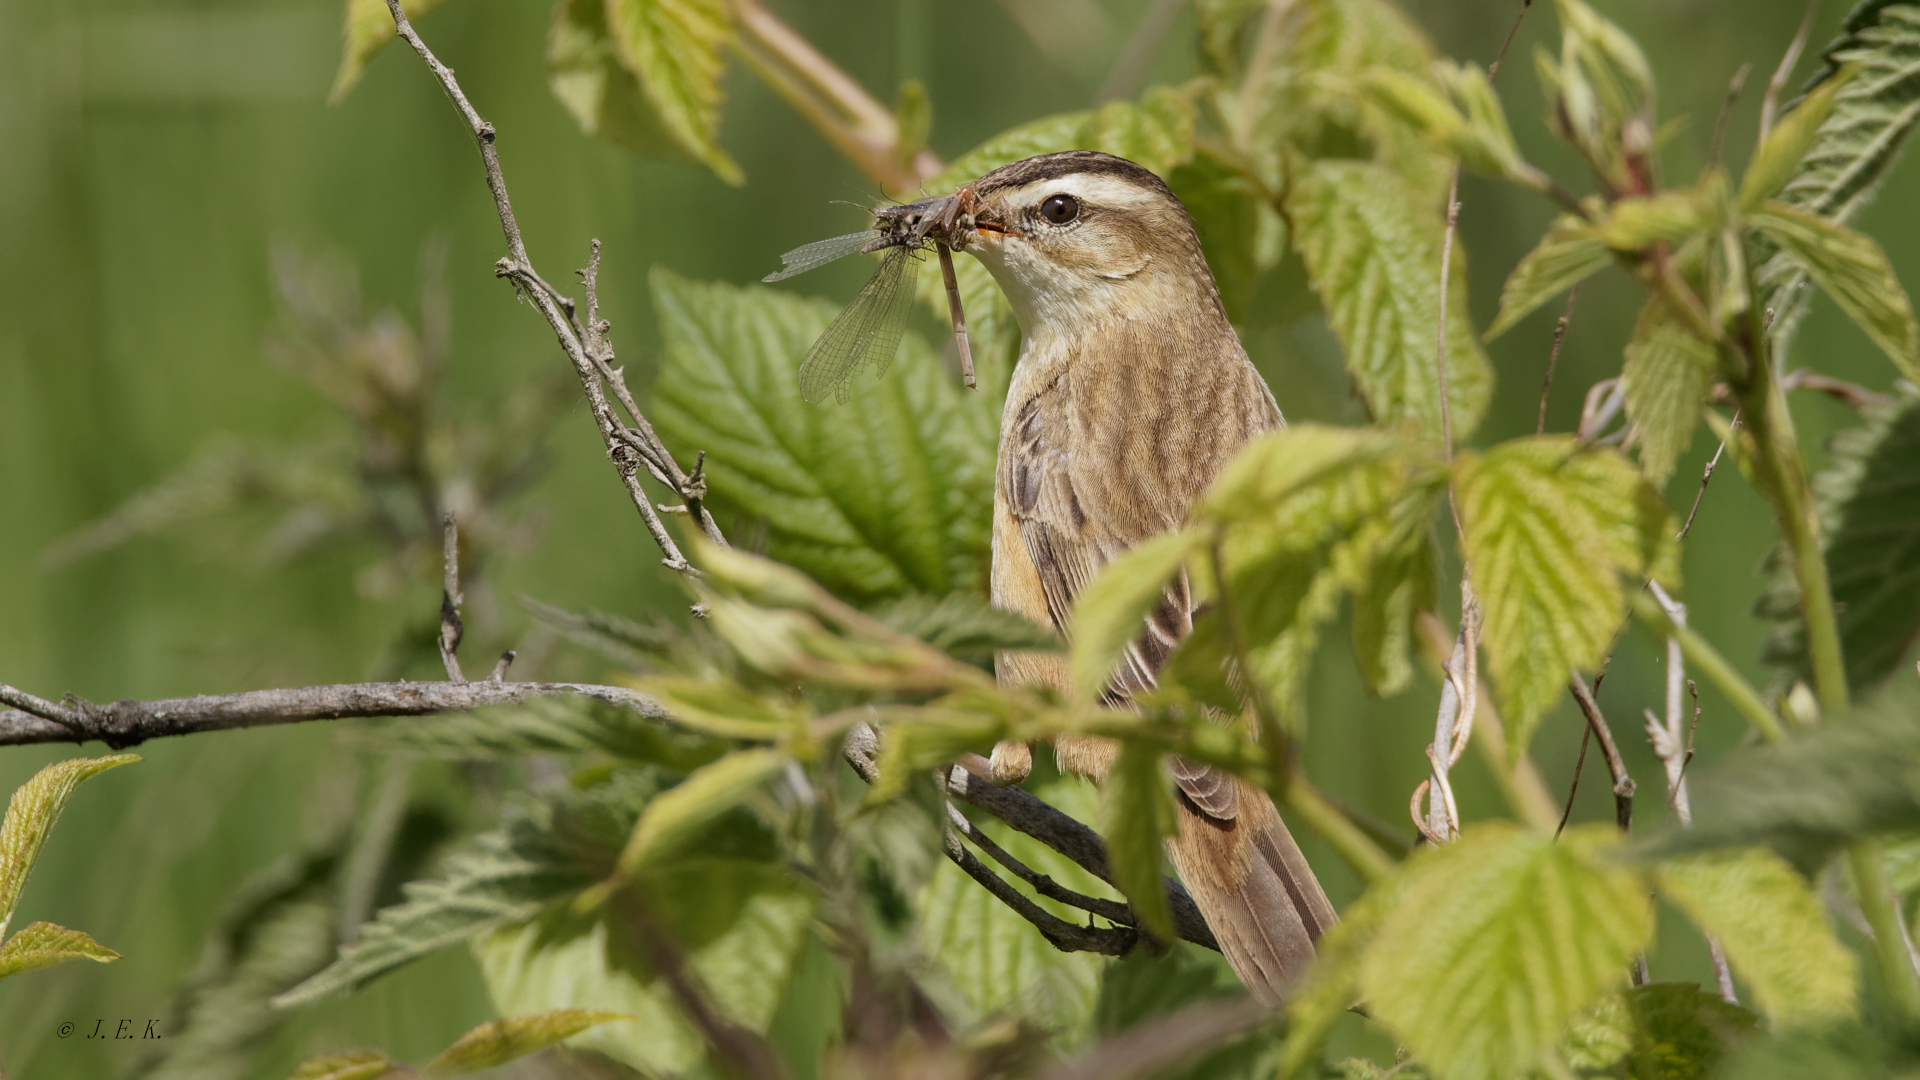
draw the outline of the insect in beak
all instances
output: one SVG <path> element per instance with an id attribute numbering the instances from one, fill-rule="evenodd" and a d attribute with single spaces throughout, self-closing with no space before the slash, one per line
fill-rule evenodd
<path id="1" fill-rule="evenodd" d="M 783 254 L 783 269 L 762 279 L 768 282 L 783 280 L 855 253 L 886 253 L 873 277 L 810 349 L 799 370 L 800 394 L 811 403 L 822 403 L 830 394 L 843 404 L 848 399 L 851 380 L 870 365 L 882 375 L 896 353 L 915 291 L 914 284 L 925 247 L 932 245 L 939 259 L 965 385 L 972 390 L 976 383 L 965 319 L 951 252 L 963 248 L 974 238 L 977 201 L 968 187 L 957 193 L 875 210 L 871 230 L 812 243 Z"/>

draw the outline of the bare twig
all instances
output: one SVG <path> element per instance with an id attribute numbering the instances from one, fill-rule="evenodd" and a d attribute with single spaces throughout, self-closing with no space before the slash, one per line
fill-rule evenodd
<path id="1" fill-rule="evenodd" d="M 1544 434 L 1547 408 L 1557 364 L 1578 296 L 1579 284 L 1575 283 L 1569 290 L 1566 306 L 1561 317 L 1556 322 L 1547 370 L 1544 379 L 1539 404 L 1536 434 Z"/>
<path id="2" fill-rule="evenodd" d="M 1555 831 L 1556 839 L 1563 833 L 1569 822 L 1573 808 L 1586 755 L 1592 740 L 1592 728 L 1583 726 L 1581 743 L 1569 787 L 1565 806 Z"/>
<path id="3" fill-rule="evenodd" d="M 352 718 L 434 715 L 518 703 L 541 697 L 580 695 L 624 706 L 650 718 L 666 719 L 667 713 L 652 699 L 626 688 L 590 684 L 488 681 L 475 683 L 415 682 L 340 684 L 146 701 L 122 700 L 100 705 L 75 698 L 61 706 L 0 685 L 0 701 L 15 708 L 0 711 L 0 745 L 101 741 L 118 750 L 155 738 L 313 721 Z"/>
<path id="4" fill-rule="evenodd" d="M 506 650 L 500 654 L 492 671 L 489 676 L 489 682 L 497 685 L 503 682 L 507 673 L 517 654 L 514 650 Z"/>
<path id="5" fill-rule="evenodd" d="M 1616 821 L 1622 832 L 1631 832 L 1632 802 L 1636 789 L 1635 783 L 1628 774 L 1618 747 L 1591 691 L 1582 677 L 1575 673 L 1569 681 L 1569 688 L 1599 743 L 1608 766 L 1616 803 Z"/>
<path id="6" fill-rule="evenodd" d="M 650 535 L 664 554 L 663 564 L 685 574 L 694 571 L 663 526 L 637 476 L 643 464 L 657 467 L 660 463 L 644 459 L 644 453 L 635 443 L 657 442 L 628 432 L 616 417 L 603 392 L 599 365 L 589 356 L 574 319 L 574 303 L 552 287 L 533 269 L 512 210 L 495 145 L 495 128 L 478 114 L 460 87 L 452 71 L 443 65 L 415 32 L 397 0 L 387 0 L 398 33 L 423 60 L 461 114 L 477 143 L 509 253 L 496 264 L 496 276 L 505 277 L 540 310 L 576 370 L 603 441 Z"/>
<path id="7" fill-rule="evenodd" d="M 1693 683 L 1685 678 L 1684 657 L 1677 636 L 1669 635 L 1667 641 L 1667 681 L 1666 712 L 1664 721 L 1649 709 L 1643 711 L 1649 740 L 1664 769 L 1668 805 L 1682 829 L 1691 827 L 1692 820 L 1684 773 L 1692 755 L 1692 731 L 1682 738 L 1684 711 L 1683 690 L 1693 690 Z M 1721 998 L 1732 1004 L 1739 1004 L 1724 950 L 1716 937 L 1708 931 L 1706 937 Z M 1649 581 L 1648 589 L 1676 629 L 1687 626 L 1687 608 L 1668 595 L 1658 583 Z M 1692 721 L 1696 727 L 1699 716 L 1696 692 Z"/>
<path id="8" fill-rule="evenodd" d="M 1826 394 L 1856 410 L 1886 403 L 1890 399 L 1885 395 L 1871 391 L 1855 383 L 1825 375 L 1806 369 L 1796 369 L 1781 378 L 1781 389 L 1783 393 L 1791 393 L 1798 390 L 1809 390 Z"/>
<path id="9" fill-rule="evenodd" d="M 458 544 L 458 528 L 455 515 L 449 510 L 443 516 L 443 590 L 440 609 L 441 628 L 437 641 L 439 651 L 449 682 L 464 683 L 465 679 L 457 657 L 457 649 L 464 635 L 464 628 L 460 612 L 463 601 L 459 581 Z"/>
<path id="10" fill-rule="evenodd" d="M 1141 1023 L 1095 1046 L 1044 1074 L 1044 1080 L 1128 1080 L 1156 1075 L 1173 1066 L 1191 1063 L 1207 1049 L 1235 1038 L 1271 1016 L 1271 1011 L 1247 997 L 1199 1002 Z"/>
<path id="11" fill-rule="evenodd" d="M 1684 539 L 1692 526 L 1711 478 L 1726 448 L 1726 442 L 1723 440 L 1703 470 L 1702 479 L 1685 522 L 1677 535 L 1676 539 Z M 1740 422 L 1740 414 L 1736 411 L 1729 425 L 1729 439 L 1737 429 Z"/>
<path id="12" fill-rule="evenodd" d="M 1759 139 L 1765 140 L 1773 128 L 1780 96 L 1809 38 L 1817 8 L 1817 0 L 1807 0 L 1801 21 L 1793 39 L 1769 81 L 1768 87 L 1762 101 L 1759 123 Z"/>

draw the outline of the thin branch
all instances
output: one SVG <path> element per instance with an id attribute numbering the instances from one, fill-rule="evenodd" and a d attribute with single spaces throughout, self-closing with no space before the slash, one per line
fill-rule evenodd
<path id="1" fill-rule="evenodd" d="M 1547 409 L 1550 393 L 1566 333 L 1576 304 L 1580 284 L 1576 282 L 1570 289 L 1565 310 L 1556 323 L 1548 366 L 1544 379 L 1539 404 L 1536 434 L 1544 434 Z"/>
<path id="2" fill-rule="evenodd" d="M 1714 128 L 1709 157 L 1708 169 L 1717 168 L 1721 163 L 1724 143 L 1735 103 L 1752 69 L 1751 62 L 1742 64 L 1731 80 Z"/>
<path id="3" fill-rule="evenodd" d="M 591 684 L 489 681 L 485 682 L 402 682 L 343 684 L 263 690 L 147 701 L 120 700 L 102 705 L 73 698 L 61 706 L 0 685 L 0 701 L 15 708 L 0 711 L 0 745 L 101 741 L 118 750 L 157 738 L 321 720 L 356 718 L 434 715 L 523 702 L 545 696 L 582 695 L 629 708 L 649 718 L 668 719 L 668 714 L 652 699 L 626 688 Z"/>
<path id="4" fill-rule="evenodd" d="M 1635 783 L 1628 774 L 1618 747 L 1591 691 L 1582 677 L 1576 674 L 1569 679 L 1569 688 L 1599 743 L 1610 773 L 1616 804 L 1616 823 L 1622 832 L 1630 832 L 1632 821 L 1632 801 L 1636 791 Z"/>
<path id="5" fill-rule="evenodd" d="M 440 631 L 437 641 L 439 651 L 449 681 L 460 684 L 466 681 L 457 657 L 457 649 L 464 636 L 464 628 L 460 612 L 463 599 L 459 583 L 458 542 L 458 528 L 455 515 L 448 510 L 443 516 L 443 590 L 440 609 Z"/>
<path id="6" fill-rule="evenodd" d="M 1818 373 L 1807 369 L 1796 369 L 1781 378 L 1781 388 L 1784 394 L 1800 390 L 1809 390 L 1826 394 L 1856 410 L 1861 410 L 1872 406 L 1884 404 L 1890 400 L 1888 396 L 1868 390 L 1858 384 Z"/>
<path id="7" fill-rule="evenodd" d="M 1726 448 L 1726 441 L 1722 440 L 1703 470 L 1703 475 L 1686 520 L 1675 538 L 1682 541 L 1691 529 L 1712 476 Z M 1737 409 L 1729 425 L 1729 439 L 1738 427 L 1740 420 L 1740 415 Z"/>
<path id="8" fill-rule="evenodd" d="M 1569 787 L 1565 806 L 1554 834 L 1556 839 L 1563 833 L 1569 822 L 1573 808 L 1586 756 L 1592 740 L 1592 729 L 1583 726 L 1581 743 Z"/>
<path id="9" fill-rule="evenodd" d="M 397 0 L 387 0 L 398 33 L 424 61 L 461 114 L 477 143 L 509 253 L 496 264 L 496 276 L 505 277 L 540 310 L 575 369 L 604 443 L 633 502 L 668 567 L 682 573 L 694 572 L 664 527 L 637 477 L 643 458 L 608 403 L 601 383 L 600 368 L 588 354 L 573 316 L 574 304 L 551 286 L 533 269 L 511 207 L 495 144 L 496 130 L 478 114 L 460 87 L 452 71 L 443 65 L 415 32 Z"/>

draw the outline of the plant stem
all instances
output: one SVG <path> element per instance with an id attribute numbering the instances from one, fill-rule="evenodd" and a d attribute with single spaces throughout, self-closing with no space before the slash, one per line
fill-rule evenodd
<path id="1" fill-rule="evenodd" d="M 1343 814 L 1304 777 L 1296 772 L 1285 786 L 1283 806 L 1317 835 L 1328 842 L 1368 885 L 1378 881 L 1392 872 L 1396 861 L 1361 828 Z"/>
<path id="2" fill-rule="evenodd" d="M 1634 608 L 1636 616 L 1658 634 L 1670 637 L 1679 643 L 1685 658 L 1726 696 L 1740 714 L 1772 745 L 1785 741 L 1786 732 L 1781 720 L 1766 703 L 1763 697 L 1733 666 L 1726 658 L 1695 630 L 1675 625 L 1653 598 L 1643 592 L 1635 597 Z"/>
<path id="3" fill-rule="evenodd" d="M 1883 980 L 1891 997 L 1909 1019 L 1920 1018 L 1920 972 L 1916 971 L 1899 912 L 1886 874 L 1879 844 L 1871 839 L 1862 839 L 1851 845 L 1848 851 L 1848 863 L 1854 877 L 1859 904 L 1874 934 Z"/>

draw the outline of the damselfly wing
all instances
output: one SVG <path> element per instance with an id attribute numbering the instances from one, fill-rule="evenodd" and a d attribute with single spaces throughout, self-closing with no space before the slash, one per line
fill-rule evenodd
<path id="1" fill-rule="evenodd" d="M 762 280 L 774 283 L 856 253 L 886 252 L 872 278 L 812 346 L 798 371 L 802 399 L 817 405 L 832 397 L 843 404 L 849 400 L 852 380 L 871 367 L 877 377 L 884 374 L 896 354 L 915 295 L 918 271 L 927 245 L 934 243 L 941 259 L 967 387 L 975 386 L 969 345 L 947 244 L 927 239 L 940 216 L 927 210 L 944 210 L 951 199 L 944 197 L 877 212 L 875 230 L 821 240 L 784 253 L 782 269 Z"/>

